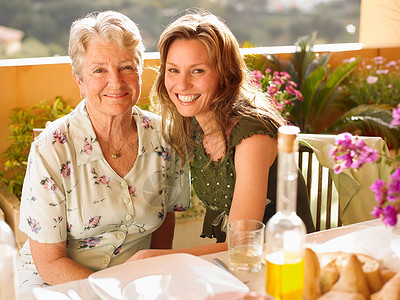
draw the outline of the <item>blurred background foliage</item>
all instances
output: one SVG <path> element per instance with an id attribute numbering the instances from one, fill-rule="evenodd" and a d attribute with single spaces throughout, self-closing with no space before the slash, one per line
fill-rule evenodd
<path id="1" fill-rule="evenodd" d="M 0 0 L 0 25 L 24 31 L 22 50 L 8 57 L 0 53 L 0 58 L 10 58 L 67 55 L 67 46 L 69 30 L 72 22 L 90 12 L 111 9 L 118 10 L 131 18 L 139 25 L 147 51 L 157 51 L 157 39 L 163 30 L 178 13 L 187 8 L 202 7 L 223 18 L 236 36 L 241 45 L 246 41 L 258 46 L 274 46 L 293 45 L 299 36 L 308 35 L 317 30 L 319 43 L 358 42 L 358 32 L 361 0 L 292 0 L 299 5 L 287 7 L 282 5 L 291 1 L 269 0 L 147 0 L 56 0 Z M 349 25 L 353 26 L 354 33 L 347 30 Z"/>

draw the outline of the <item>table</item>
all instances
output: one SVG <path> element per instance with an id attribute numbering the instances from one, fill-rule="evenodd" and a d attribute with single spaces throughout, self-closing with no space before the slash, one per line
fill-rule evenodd
<path id="1" fill-rule="evenodd" d="M 73 290 L 78 293 L 82 300 L 98 300 L 100 298 L 91 287 L 88 279 L 80 280 L 62 284 L 44 288 L 49 291 L 54 291 L 62 293 L 66 295 L 69 290 Z M 264 266 L 262 266 L 261 270 L 253 273 L 237 271 L 233 272 L 237 277 L 243 281 L 248 281 L 247 285 L 251 291 L 255 291 L 260 293 L 264 293 Z M 322 235 L 331 230 L 336 230 L 340 231 L 349 227 L 356 226 L 360 226 L 371 227 L 383 224 L 381 220 L 371 220 L 337 228 L 318 232 L 317 235 Z M 211 262 L 213 258 L 218 258 L 228 264 L 228 255 L 226 251 L 202 256 L 200 257 Z M 27 293 L 20 294 L 18 299 L 25 300 L 37 300 L 32 291 Z M 400 236 L 400 226 L 397 226 L 392 232 Z M 311 233 L 308 237 L 313 237 Z"/>

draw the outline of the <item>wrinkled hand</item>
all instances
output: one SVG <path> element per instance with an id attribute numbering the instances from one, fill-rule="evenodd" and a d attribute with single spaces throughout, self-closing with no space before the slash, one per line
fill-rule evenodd
<path id="1" fill-rule="evenodd" d="M 136 253 L 130 258 L 125 262 L 140 260 L 141 259 L 159 256 L 168 254 L 172 254 L 173 252 L 172 250 L 156 249 L 144 249 L 146 250 L 141 250 Z"/>

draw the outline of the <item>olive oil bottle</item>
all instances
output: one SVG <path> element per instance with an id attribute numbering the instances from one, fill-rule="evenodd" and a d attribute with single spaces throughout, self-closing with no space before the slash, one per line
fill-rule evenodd
<path id="1" fill-rule="evenodd" d="M 293 126 L 281 126 L 278 132 L 278 156 L 277 201 L 277 212 L 268 222 L 266 228 L 266 292 L 278 300 L 302 300 L 304 277 L 304 248 L 306 229 L 304 224 L 300 217 L 296 215 L 297 183 L 298 170 L 296 163 L 296 154 L 298 150 L 298 143 L 296 138 L 300 128 Z"/>

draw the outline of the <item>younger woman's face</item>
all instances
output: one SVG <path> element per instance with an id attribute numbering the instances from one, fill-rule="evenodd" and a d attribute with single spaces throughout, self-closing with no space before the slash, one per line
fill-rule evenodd
<path id="1" fill-rule="evenodd" d="M 219 79 L 216 67 L 210 58 L 207 49 L 199 40 L 195 39 L 188 40 L 182 39 L 178 39 L 172 43 L 168 51 L 166 60 L 165 79 L 165 85 L 170 98 L 173 102 L 182 116 L 189 117 L 195 117 L 201 125 L 203 119 L 205 123 L 209 119 L 210 111 L 210 105 L 214 99 L 218 91 L 219 83 Z"/>

